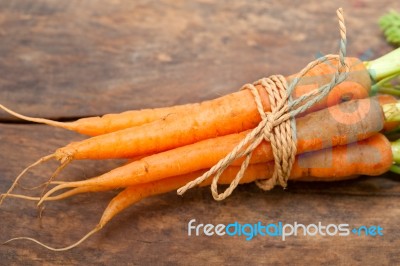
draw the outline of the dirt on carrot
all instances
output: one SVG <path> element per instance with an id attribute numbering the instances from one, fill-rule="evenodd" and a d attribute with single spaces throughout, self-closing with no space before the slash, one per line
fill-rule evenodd
<path id="1" fill-rule="evenodd" d="M 124 187 L 157 180 L 177 175 L 186 174 L 194 171 L 211 167 L 230 152 L 249 132 L 244 132 L 206 140 L 150 156 L 115 169 L 98 177 L 86 180 L 60 184 L 45 194 L 44 199 L 56 191 L 64 188 L 86 186 Z M 297 149 L 298 154 L 334 146 L 347 144 L 358 140 L 367 138 L 382 130 L 384 120 L 381 107 L 376 99 L 369 98 L 362 100 L 351 101 L 312 113 L 306 116 L 296 119 L 297 131 Z M 251 159 L 251 163 L 267 162 L 273 160 L 272 149 L 269 143 L 264 141 L 256 148 Z M 237 165 L 243 161 L 239 160 L 232 164 Z"/>

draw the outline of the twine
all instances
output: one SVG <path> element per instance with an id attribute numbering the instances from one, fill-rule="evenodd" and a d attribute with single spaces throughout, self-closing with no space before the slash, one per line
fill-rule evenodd
<path id="1" fill-rule="evenodd" d="M 242 178 L 249 164 L 254 149 L 264 140 L 270 142 L 272 148 L 274 159 L 274 171 L 271 179 L 256 180 L 256 184 L 263 190 L 271 190 L 276 184 L 286 188 L 288 179 L 294 162 L 297 149 L 295 116 L 302 113 L 321 100 L 336 86 L 345 80 L 348 76 L 349 68 L 345 62 L 346 50 L 346 30 L 342 7 L 336 11 L 338 17 L 340 33 L 341 38 L 340 43 L 339 55 L 327 55 L 313 61 L 300 71 L 289 85 L 284 77 L 280 75 L 274 75 L 267 78 L 263 78 L 252 84 L 246 84 L 240 89 L 249 89 L 254 97 L 258 112 L 260 113 L 261 121 L 232 151 L 209 170 L 201 176 L 178 189 L 177 193 L 180 195 L 184 194 L 187 190 L 193 188 L 212 176 L 211 192 L 215 200 L 222 200 L 229 196 L 237 186 Z M 339 63 L 335 74 L 330 82 L 294 100 L 291 96 L 294 89 L 305 74 L 314 67 L 328 60 L 339 59 Z M 218 194 L 218 181 L 221 175 L 230 164 L 241 157 L 245 158 L 236 176 L 227 189 L 222 193 Z M 258 84 L 264 88 L 269 96 L 271 108 L 271 112 L 265 112 L 262 103 L 261 98 L 256 87 Z"/>

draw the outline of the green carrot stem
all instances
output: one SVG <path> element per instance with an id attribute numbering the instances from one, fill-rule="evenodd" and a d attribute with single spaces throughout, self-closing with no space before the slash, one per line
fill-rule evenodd
<path id="1" fill-rule="evenodd" d="M 372 86 L 372 91 L 375 92 L 383 93 L 384 94 L 388 94 L 396 96 L 400 96 L 400 90 L 395 88 L 391 88 L 381 87 L 380 86 L 378 83 Z"/>
<path id="2" fill-rule="evenodd" d="M 390 167 L 390 171 L 397 174 L 400 174 L 400 167 L 396 164 L 395 164 Z"/>
<path id="3" fill-rule="evenodd" d="M 390 169 L 390 171 L 396 173 L 396 174 L 400 174 L 400 166 L 398 165 L 400 162 L 400 139 L 392 142 L 391 141 L 391 146 L 393 158 L 393 164 Z"/>
<path id="4" fill-rule="evenodd" d="M 400 163 L 400 140 L 396 140 L 398 141 L 391 142 L 392 151 L 393 157 L 393 162 L 396 163 Z M 400 170 L 400 167 L 399 168 Z"/>
<path id="5" fill-rule="evenodd" d="M 374 82 L 378 82 L 389 77 L 395 78 L 394 77 L 400 74 L 400 47 L 391 52 L 379 58 L 372 61 L 368 61 L 364 62 L 365 65 L 370 74 L 371 78 Z"/>

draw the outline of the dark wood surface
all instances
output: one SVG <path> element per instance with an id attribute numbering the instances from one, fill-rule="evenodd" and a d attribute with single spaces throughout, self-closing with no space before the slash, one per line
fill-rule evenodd
<path id="1" fill-rule="evenodd" d="M 392 49 L 384 40 L 377 25 L 377 19 L 390 8 L 400 9 L 400 4 L 393 1 L 310 1 L 306 3 L 299 1 L 159 1 L 52 1 L 48 0 L 32 1 L 0 1 L 0 102 L 25 114 L 60 119 L 67 119 L 140 108 L 164 106 L 210 99 L 237 90 L 242 84 L 273 73 L 291 74 L 322 53 L 336 53 L 339 35 L 334 11 L 341 5 L 345 11 L 349 36 L 348 54 L 366 59 L 375 58 Z M 239 187 L 229 199 L 215 203 L 208 188 L 196 189 L 179 198 L 174 192 L 141 201 L 118 216 L 100 232 L 76 249 L 62 253 L 51 252 L 29 242 L 17 242 L 0 247 L 0 264 L 9 265 L 121 264 L 232 264 L 254 263 L 305 264 L 359 264 L 364 263 L 399 264 L 400 180 L 397 176 L 388 174 L 380 177 L 362 177 L 352 181 L 329 183 L 290 183 L 287 191 L 277 188 L 270 192 L 262 192 L 252 184 Z M 108 202 L 116 192 L 81 195 L 68 200 L 47 204 L 42 219 L 37 218 L 37 210 L 34 203 L 11 199 L 6 200 L 0 210 L 0 241 L 19 236 L 30 236 L 55 246 L 63 246 L 77 240 L 96 224 Z M 258 222 L 317 223 L 347 223 L 352 226 L 379 225 L 384 228 L 384 237 L 293 237 L 284 242 L 277 238 L 259 237 L 247 242 L 243 237 L 187 237 L 187 224 L 192 218 L 202 223 Z M 5 191 L 22 168 L 38 158 L 71 141 L 83 138 L 73 133 L 40 125 L 14 124 L 17 120 L 0 111 L 0 190 Z M 90 177 L 111 169 L 122 162 L 94 162 L 84 161 L 71 164 L 59 179 L 75 180 Z M 45 181 L 57 164 L 50 163 L 33 170 L 21 183 L 31 185 Z"/>

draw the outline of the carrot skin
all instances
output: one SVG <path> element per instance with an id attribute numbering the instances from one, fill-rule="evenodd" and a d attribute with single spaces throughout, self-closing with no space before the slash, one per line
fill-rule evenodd
<path id="1" fill-rule="evenodd" d="M 207 140 L 149 156 L 142 159 L 120 167 L 98 177 L 83 181 L 79 181 L 61 185 L 67 187 L 91 185 L 99 185 L 109 187 L 124 187 L 188 173 L 202 169 L 210 168 L 229 153 L 245 136 L 248 132 L 239 133 Z M 383 115 L 381 107 L 376 99 L 369 98 L 367 99 L 348 102 L 319 111 L 300 118 L 296 119 L 297 129 L 297 154 L 350 143 L 370 137 L 383 128 Z M 273 160 L 272 149 L 269 142 L 263 141 L 253 152 L 251 163 L 260 163 Z M 232 165 L 238 165 L 243 161 L 237 160 Z"/>
<path id="2" fill-rule="evenodd" d="M 290 180 L 301 181 L 331 181 L 344 180 L 354 178 L 359 175 L 367 175 L 371 176 L 383 174 L 390 169 L 393 159 L 390 143 L 384 135 L 379 133 L 367 139 L 363 140 L 347 145 L 333 147 L 297 155 L 296 159 L 291 171 Z M 158 194 L 175 189 L 204 174 L 207 170 L 203 169 L 191 173 L 175 176 L 146 183 L 130 186 L 142 192 L 152 186 L 157 187 Z M 246 183 L 253 182 L 254 180 L 271 178 L 275 163 L 271 162 L 250 164 L 247 169 L 243 178 L 240 182 L 241 184 Z M 56 196 L 50 197 L 46 200 L 56 200 L 65 198 L 82 193 L 106 191 L 114 189 L 114 187 L 100 186 L 91 185 L 89 186 L 82 186 L 74 188 Z M 229 184 L 234 178 L 239 171 L 240 166 L 229 166 L 223 173 L 219 180 L 219 184 Z M 211 184 L 211 178 L 201 183 L 200 186 L 206 186 Z"/>
<path id="3" fill-rule="evenodd" d="M 397 100 L 394 96 L 390 95 L 383 94 L 381 95 L 380 95 L 372 97 L 372 98 L 377 99 L 381 106 L 385 104 L 394 103 L 398 102 L 397 101 Z M 388 122 L 384 121 L 383 130 L 380 132 L 388 132 L 400 126 L 400 122 Z M 129 158 L 127 163 L 131 163 L 132 162 L 154 154 L 155 153 L 148 153 L 150 154 L 135 156 L 137 157 L 131 157 Z M 328 105 L 331 106 L 336 105 L 334 104 L 332 105 Z"/>
<path id="4" fill-rule="evenodd" d="M 207 111 L 200 114 L 198 119 L 193 120 L 190 116 L 178 117 L 171 115 L 161 122 L 155 122 L 141 126 L 140 128 L 131 128 L 91 138 L 78 142 L 74 142 L 56 151 L 56 158 L 62 161 L 66 158 L 73 159 L 95 159 L 128 158 L 146 154 L 152 154 L 176 148 L 182 146 L 198 142 L 202 140 L 244 131 L 250 128 L 254 128 L 260 121 L 260 116 L 258 113 L 248 117 L 245 112 L 241 113 L 240 110 L 231 110 L 230 119 L 225 117 L 226 113 L 222 113 L 219 115 L 213 115 L 213 108 L 207 108 Z M 212 116 L 219 116 L 219 123 L 208 119 Z M 301 125 L 306 120 L 301 117 L 297 119 Z M 350 115 L 342 119 L 358 119 Z M 340 110 L 332 109 L 332 112 L 340 113 Z M 312 113 L 304 117 L 311 118 Z M 315 131 L 315 127 L 310 127 Z M 318 136 L 319 134 L 308 136 Z"/>
<path id="5" fill-rule="evenodd" d="M 200 103 L 188 104 L 162 108 L 129 111 L 118 114 L 108 114 L 101 117 L 93 117 L 80 119 L 73 122 L 65 123 L 67 129 L 73 130 L 85 135 L 95 136 L 117 131 L 131 127 L 138 126 L 159 120 L 164 119 L 170 115 L 174 115 L 184 116 L 191 113 L 208 113 L 209 107 L 216 109 L 214 113 L 226 113 L 226 117 L 245 112 L 249 116 L 253 117 L 257 115 L 256 107 L 251 94 L 247 91 L 240 91 L 213 100 Z M 334 88 L 330 95 L 314 106 L 309 112 L 315 111 L 342 102 L 346 100 L 357 99 L 368 97 L 371 86 L 371 80 L 368 71 L 359 59 L 350 57 L 345 59 L 350 68 L 350 74 L 346 81 Z M 329 60 L 312 69 L 306 74 L 295 90 L 293 97 L 296 98 L 329 82 L 337 68 L 338 60 Z M 260 86 L 258 86 L 259 91 L 263 94 L 263 103 L 267 110 L 270 105 L 268 97 Z M 287 77 L 287 81 L 291 81 L 295 75 Z M 214 121 L 221 121 L 220 117 L 216 117 Z M 236 131 L 230 131 L 231 134 Z"/>
<path id="6" fill-rule="evenodd" d="M 298 156 L 292 169 L 291 174 L 289 179 L 299 181 L 333 181 L 350 179 L 358 175 L 369 175 L 373 176 L 382 174 L 388 171 L 392 164 L 392 159 L 391 144 L 383 134 L 377 134 L 369 138 L 349 145 L 335 147 L 331 149 L 325 149 L 308 153 L 307 156 Z M 168 192 L 179 188 L 202 174 L 204 170 L 185 175 L 173 177 L 133 186 L 127 187 L 111 201 L 104 212 L 100 221 L 101 227 L 110 221 L 113 217 L 124 209 L 144 198 Z M 240 184 L 252 182 L 258 179 L 271 179 L 274 165 L 272 162 L 261 164 L 249 165 Z M 219 184 L 229 184 L 234 178 L 240 167 L 235 167 L 231 166 L 226 169 L 219 180 Z M 207 179 L 199 186 L 207 186 L 211 184 L 211 179 Z"/>

